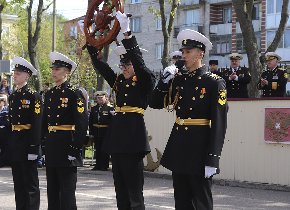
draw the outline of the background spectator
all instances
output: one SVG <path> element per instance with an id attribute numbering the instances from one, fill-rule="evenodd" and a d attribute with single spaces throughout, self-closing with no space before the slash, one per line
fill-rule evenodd
<path id="1" fill-rule="evenodd" d="M 5 95 L 9 95 L 11 94 L 11 90 L 9 84 L 8 79 L 2 79 L 1 82 L 0 89 L 0 93 L 7 94 Z"/>

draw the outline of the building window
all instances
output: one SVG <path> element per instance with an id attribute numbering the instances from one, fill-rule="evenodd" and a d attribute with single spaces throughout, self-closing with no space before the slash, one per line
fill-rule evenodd
<path id="1" fill-rule="evenodd" d="M 259 20 L 260 19 L 259 16 L 259 10 L 260 12 L 259 4 L 255 4 L 253 5 L 252 14 L 252 19 L 255 20 Z"/>
<path id="2" fill-rule="evenodd" d="M 162 43 L 158 43 L 160 44 L 156 44 L 156 59 L 162 59 L 163 52 L 164 46 L 164 44 Z"/>
<path id="3" fill-rule="evenodd" d="M 280 13 L 281 13 L 283 2 L 283 0 L 267 0 L 267 14 Z M 290 10 L 289 5 L 288 3 L 288 10 Z"/>
<path id="4" fill-rule="evenodd" d="M 71 26 L 70 29 L 70 37 L 74 39 L 77 39 L 77 26 Z"/>
<path id="5" fill-rule="evenodd" d="M 173 38 L 177 38 L 177 36 L 180 30 L 178 27 L 174 27 L 173 36 Z"/>
<path id="6" fill-rule="evenodd" d="M 228 42 L 224 42 L 222 43 L 218 43 L 217 46 L 217 53 L 220 54 L 225 53 L 229 53 L 230 51 L 230 44 Z"/>
<path id="7" fill-rule="evenodd" d="M 162 30 L 162 22 L 161 17 L 157 17 L 156 20 L 156 30 Z"/>
<path id="8" fill-rule="evenodd" d="M 137 18 L 131 18 L 130 24 L 132 25 L 130 27 L 132 32 L 141 32 L 141 18 L 139 17 L 135 17 Z"/>
<path id="9" fill-rule="evenodd" d="M 285 30 L 284 35 L 284 48 L 290 48 L 290 29 L 286 29 L 288 30 Z"/>
<path id="10" fill-rule="evenodd" d="M 227 8 L 223 8 L 223 23 L 231 23 L 232 21 L 232 7 L 225 7 Z"/>
<path id="11" fill-rule="evenodd" d="M 131 0 L 131 2 L 132 4 L 141 3 L 141 0 Z"/>
<path id="12" fill-rule="evenodd" d="M 284 34 L 278 47 L 279 48 L 290 48 L 290 29 L 286 29 L 284 32 Z M 271 30 L 267 31 L 267 46 L 269 46 L 273 40 L 275 36 L 276 32 L 276 30 Z"/>
<path id="13" fill-rule="evenodd" d="M 186 19 L 185 18 L 185 23 L 187 26 L 198 25 L 200 24 L 200 10 L 198 9 L 194 9 L 196 10 L 189 10 L 185 11 L 185 15 Z"/>

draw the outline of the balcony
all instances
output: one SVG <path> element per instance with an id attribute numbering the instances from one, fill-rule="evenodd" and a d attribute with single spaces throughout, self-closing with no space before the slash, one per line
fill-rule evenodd
<path id="1" fill-rule="evenodd" d="M 210 25 L 210 32 L 211 34 L 220 35 L 224 35 L 231 34 L 232 32 L 232 23 L 226 23 L 224 24 Z"/>
<path id="2" fill-rule="evenodd" d="M 232 23 L 224 23 L 226 24 L 222 24 L 212 25 L 210 27 L 210 33 L 212 34 L 221 35 L 232 34 Z M 253 20 L 252 23 L 253 23 L 254 31 L 256 32 L 261 31 L 261 25 L 260 20 Z M 239 22 L 236 23 L 236 29 L 237 27 L 236 33 L 242 33 L 241 30 Z"/>
<path id="3" fill-rule="evenodd" d="M 232 1 L 230 0 L 208 0 L 208 3 L 213 4 L 219 4 L 232 3 Z"/>
<path id="4" fill-rule="evenodd" d="M 179 26 L 179 31 L 181 31 L 185 29 L 191 29 L 197 31 L 201 33 L 203 33 L 203 25 L 199 24 L 185 25 L 187 24 Z"/>
<path id="5" fill-rule="evenodd" d="M 181 0 L 180 5 L 181 6 L 187 6 L 191 5 L 200 4 L 200 0 Z"/>

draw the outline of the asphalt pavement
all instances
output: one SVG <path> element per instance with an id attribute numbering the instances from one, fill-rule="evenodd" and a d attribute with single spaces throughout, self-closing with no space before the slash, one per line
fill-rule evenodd
<path id="1" fill-rule="evenodd" d="M 290 210 L 290 192 L 282 191 L 245 188 L 241 187 L 223 186 L 215 184 L 213 187 L 214 209 L 219 210 L 241 210 L 245 209 L 256 210 Z M 91 167 L 79 168 L 78 177 L 77 189 L 76 193 L 78 209 L 81 210 L 93 210 L 97 209 L 102 210 L 112 210 L 117 209 L 116 206 L 115 194 L 112 175 L 112 171 L 90 171 Z M 145 175 L 144 193 L 145 201 L 147 210 L 159 210 L 174 209 L 174 201 L 172 183 L 170 176 L 163 177 L 146 176 Z M 12 175 L 10 168 L 6 167 L 4 168 L 0 168 L 0 210 L 14 210 L 15 206 Z M 41 210 L 47 209 L 46 189 L 45 168 L 39 169 L 39 173 L 41 196 Z"/>

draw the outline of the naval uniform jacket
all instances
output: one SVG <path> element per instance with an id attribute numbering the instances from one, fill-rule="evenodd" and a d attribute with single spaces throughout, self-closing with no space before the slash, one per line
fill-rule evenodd
<path id="1" fill-rule="evenodd" d="M 0 112 L 0 145 L 7 142 L 8 140 L 8 134 L 10 133 L 11 129 L 9 126 L 9 110 L 7 106 L 4 106 L 2 110 Z M 1 150 L 0 152 L 1 154 Z"/>
<path id="2" fill-rule="evenodd" d="M 82 149 L 88 127 L 88 115 L 85 104 L 85 100 L 80 90 L 72 88 L 67 81 L 49 90 L 45 93 L 44 112 L 44 121 L 43 125 L 45 154 L 46 166 L 53 167 L 61 167 L 82 166 L 81 148 Z M 75 126 L 75 130 L 63 130 L 49 131 L 48 126 L 60 126 L 62 125 L 71 125 Z M 68 160 L 68 155 L 75 157 L 77 159 L 72 161 Z"/>
<path id="3" fill-rule="evenodd" d="M 249 72 L 249 69 L 245 67 L 237 67 L 239 68 L 235 71 L 237 76 L 238 76 L 238 81 L 234 80 L 229 80 L 229 77 L 233 72 L 232 68 L 229 68 L 223 69 L 220 75 L 226 82 L 227 92 L 227 97 L 230 98 L 248 98 L 248 91 L 247 86 L 250 82 L 251 80 L 251 76 Z"/>
<path id="4" fill-rule="evenodd" d="M 211 125 L 180 125 L 175 123 L 172 130 L 163 155 L 161 160 L 161 164 L 168 169 L 174 172 L 185 174 L 195 174 L 204 175 L 204 166 L 210 166 L 219 168 L 219 161 L 224 141 L 227 124 L 227 109 L 226 88 L 225 81 L 220 77 L 214 74 L 207 72 L 204 66 L 191 73 L 186 73 L 178 74 L 168 84 L 164 84 L 161 79 L 154 90 L 150 104 L 150 107 L 159 109 L 163 107 L 163 101 L 165 101 L 165 107 L 169 104 L 175 104 L 174 108 L 176 112 L 176 117 L 183 119 L 207 119 L 211 121 Z M 171 103 L 168 102 L 171 95 Z"/>
<path id="5" fill-rule="evenodd" d="M 154 88 L 155 78 L 152 72 L 146 67 L 141 53 L 134 35 L 133 38 L 121 40 L 133 65 L 135 73 L 135 76 L 129 79 L 124 78 L 123 73 L 117 76 L 107 63 L 98 60 L 96 55 L 91 55 L 92 60 L 95 70 L 101 74 L 112 88 L 114 88 L 116 95 L 116 106 L 119 107 L 128 106 L 141 108 L 145 110 L 148 105 L 148 99 Z M 147 137 L 144 119 L 142 114 L 125 112 L 116 112 L 116 114 L 113 118 L 103 145 L 103 150 L 109 154 L 124 153 L 140 153 L 145 154 L 150 152 L 150 148 Z"/>
<path id="6" fill-rule="evenodd" d="M 262 90 L 262 97 L 284 97 L 286 92 L 286 86 L 288 79 L 288 75 L 286 71 L 277 67 L 272 70 L 270 70 L 268 69 L 261 74 L 261 78 L 265 79 L 268 81 L 268 85 L 265 85 L 263 88 L 261 85 L 261 81 L 260 79 L 256 87 L 260 90 Z"/>
<path id="7" fill-rule="evenodd" d="M 9 117 L 11 133 L 11 137 L 8 141 L 9 149 L 9 158 L 11 158 L 11 161 L 26 161 L 28 154 L 39 154 L 39 149 L 41 137 L 41 132 L 42 106 L 40 94 L 36 92 L 29 89 L 27 85 L 23 87 L 18 89 L 12 93 L 9 97 Z M 28 129 L 14 130 L 13 127 L 22 125 L 29 126 L 31 127 Z"/>
<path id="8" fill-rule="evenodd" d="M 89 127 L 90 135 L 92 135 L 97 139 L 95 140 L 102 139 L 105 137 L 109 125 L 113 116 L 111 112 L 114 111 L 114 107 L 109 104 L 98 105 L 100 104 L 97 105 L 92 107 L 91 110 L 89 120 Z M 93 125 L 96 124 L 101 126 L 99 127 L 97 127 Z"/>

